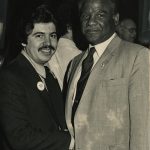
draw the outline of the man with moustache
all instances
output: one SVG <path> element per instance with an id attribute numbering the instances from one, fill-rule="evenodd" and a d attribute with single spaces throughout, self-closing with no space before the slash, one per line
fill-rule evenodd
<path id="1" fill-rule="evenodd" d="M 66 126 L 64 114 L 64 106 L 61 93 L 58 82 L 54 77 L 44 66 L 47 63 L 54 53 L 56 49 L 57 43 L 56 22 L 52 14 L 45 5 L 41 5 L 31 14 L 25 25 L 24 32 L 23 50 L 14 61 L 1 71 L 0 76 L 0 121 L 3 137 L 2 141 L 3 145 L 3 150 L 66 150 L 69 148 L 70 138 L 69 132 L 67 131 Z"/>
<path id="2" fill-rule="evenodd" d="M 67 125 L 71 135 L 72 139 L 71 138 L 70 149 L 74 148 L 78 150 L 148 150 L 148 119 L 149 107 L 148 98 L 149 80 L 148 50 L 144 47 L 120 39 L 114 31 L 119 19 L 119 15 L 117 9 L 117 2 L 114 0 L 80 0 L 78 4 L 82 32 L 89 43 L 89 48 L 84 52 L 73 59 L 70 65 L 68 76 L 68 91 L 66 97 L 66 115 Z"/>

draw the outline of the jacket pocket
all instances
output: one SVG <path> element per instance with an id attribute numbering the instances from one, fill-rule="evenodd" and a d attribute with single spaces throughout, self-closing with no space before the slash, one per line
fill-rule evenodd
<path id="1" fill-rule="evenodd" d="M 102 87 L 111 86 L 116 86 L 127 85 L 128 83 L 128 78 L 116 78 L 118 79 L 114 79 L 102 80 Z"/>

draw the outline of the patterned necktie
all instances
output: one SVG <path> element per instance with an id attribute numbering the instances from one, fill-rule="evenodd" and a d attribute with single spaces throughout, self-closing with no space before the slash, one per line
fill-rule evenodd
<path id="1" fill-rule="evenodd" d="M 76 91 L 76 95 L 74 101 L 74 103 L 72 109 L 72 116 L 71 120 L 73 125 L 74 125 L 74 116 L 79 103 L 83 92 L 87 82 L 88 78 L 90 74 L 90 72 L 94 62 L 93 55 L 96 50 L 95 47 L 94 47 L 90 48 L 90 49 L 89 53 L 82 63 L 82 69 L 80 79 L 78 81 Z"/>

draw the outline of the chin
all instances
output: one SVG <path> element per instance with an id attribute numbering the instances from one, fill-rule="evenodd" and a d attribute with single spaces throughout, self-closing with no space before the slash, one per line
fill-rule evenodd
<path id="1" fill-rule="evenodd" d="M 96 33 L 98 34 L 94 33 L 96 34 L 86 34 L 85 36 L 87 40 L 90 44 L 95 45 L 99 43 L 100 43 L 101 40 L 99 40 L 103 38 L 100 38 L 100 34 Z"/>
<path id="2" fill-rule="evenodd" d="M 88 39 L 87 39 L 90 44 L 95 45 L 100 43 L 99 40 L 91 38 L 90 38 Z"/>
<path id="3" fill-rule="evenodd" d="M 46 57 L 41 59 L 41 63 L 44 64 L 45 64 L 51 59 L 51 55 L 50 57 Z"/>

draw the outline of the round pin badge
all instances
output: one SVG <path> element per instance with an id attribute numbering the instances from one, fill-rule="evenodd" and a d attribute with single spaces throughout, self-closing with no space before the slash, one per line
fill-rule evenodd
<path id="1" fill-rule="evenodd" d="M 38 90 L 43 91 L 45 87 L 43 82 L 39 81 L 37 84 L 37 86 Z"/>

